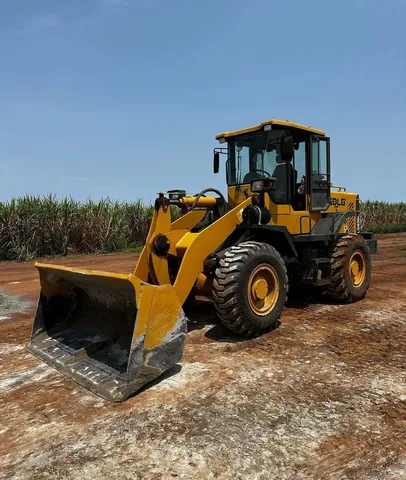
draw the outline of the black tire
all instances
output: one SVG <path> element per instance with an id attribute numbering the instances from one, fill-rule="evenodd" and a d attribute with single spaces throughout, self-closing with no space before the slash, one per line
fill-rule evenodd
<path id="1" fill-rule="evenodd" d="M 334 299 L 346 303 L 350 303 L 364 298 L 369 287 L 371 276 L 371 255 L 367 244 L 364 238 L 359 235 L 353 234 L 342 237 L 336 244 L 332 250 L 330 259 L 332 283 L 327 288 L 327 293 Z M 351 275 L 350 261 L 354 255 L 361 254 L 365 267 L 365 274 L 363 280 L 359 285 L 355 285 Z"/>
<path id="2" fill-rule="evenodd" d="M 219 318 L 224 325 L 240 335 L 249 337 L 261 335 L 273 329 L 277 325 L 286 301 L 288 289 L 288 280 L 286 267 L 282 258 L 275 248 L 267 244 L 254 241 L 247 241 L 229 248 L 215 273 L 215 278 L 213 284 L 213 300 Z M 265 315 L 258 315 L 250 305 L 248 290 L 250 279 L 255 269 L 262 266 L 269 266 L 276 275 L 279 285 L 279 292 L 271 311 Z"/>

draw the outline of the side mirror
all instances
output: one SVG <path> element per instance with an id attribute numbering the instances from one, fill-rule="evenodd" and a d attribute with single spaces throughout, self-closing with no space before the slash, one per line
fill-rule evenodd
<path id="1" fill-rule="evenodd" d="M 276 179 L 275 177 L 265 177 L 267 178 L 263 178 L 252 180 L 250 184 L 250 190 L 254 193 L 259 193 L 275 191 L 276 189 L 274 183 Z"/>
<path id="2" fill-rule="evenodd" d="M 293 158 L 294 150 L 294 146 L 293 137 L 291 136 L 287 136 L 282 138 L 281 148 L 281 152 L 282 158 L 285 161 L 289 161 Z"/>
<path id="3" fill-rule="evenodd" d="M 220 155 L 220 153 L 216 151 L 214 152 L 213 163 L 213 171 L 216 175 L 219 171 Z"/>

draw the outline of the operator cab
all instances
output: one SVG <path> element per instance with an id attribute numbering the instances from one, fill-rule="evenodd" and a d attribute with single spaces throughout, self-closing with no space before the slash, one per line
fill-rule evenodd
<path id="1" fill-rule="evenodd" d="M 216 139 L 221 143 L 227 143 L 227 148 L 215 148 L 214 153 L 214 172 L 218 172 L 220 154 L 227 154 L 227 160 L 226 167 L 228 188 L 233 187 L 247 193 L 252 180 L 262 178 L 273 178 L 274 188 L 268 193 L 272 202 L 281 205 L 291 205 L 294 210 L 304 211 L 309 208 L 314 211 L 327 209 L 330 204 L 330 157 L 329 138 L 325 136 L 325 132 L 291 122 L 278 120 L 270 120 L 254 127 L 232 132 L 225 132 L 217 135 Z"/>

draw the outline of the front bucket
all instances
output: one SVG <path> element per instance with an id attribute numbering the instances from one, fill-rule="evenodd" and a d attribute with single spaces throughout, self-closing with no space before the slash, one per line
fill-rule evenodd
<path id="1" fill-rule="evenodd" d="M 110 401 L 122 401 L 145 385 L 158 377 L 182 358 L 186 334 L 186 319 L 173 287 L 169 285 L 155 286 L 142 282 L 135 276 L 83 270 L 52 265 L 36 264 L 40 274 L 41 291 L 34 323 L 32 337 L 27 346 L 28 351 L 93 392 Z"/>

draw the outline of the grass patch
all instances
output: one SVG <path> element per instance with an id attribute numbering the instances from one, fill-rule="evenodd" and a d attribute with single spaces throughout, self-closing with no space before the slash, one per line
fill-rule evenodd
<path id="1" fill-rule="evenodd" d="M 120 249 L 120 253 L 136 253 L 140 254 L 142 252 L 143 246 L 131 246 L 127 247 L 124 247 Z"/>
<path id="2" fill-rule="evenodd" d="M 404 225 L 400 225 L 378 226 L 367 226 L 364 230 L 364 231 L 369 232 L 376 234 L 400 233 L 405 232 L 406 232 L 406 224 Z"/>

